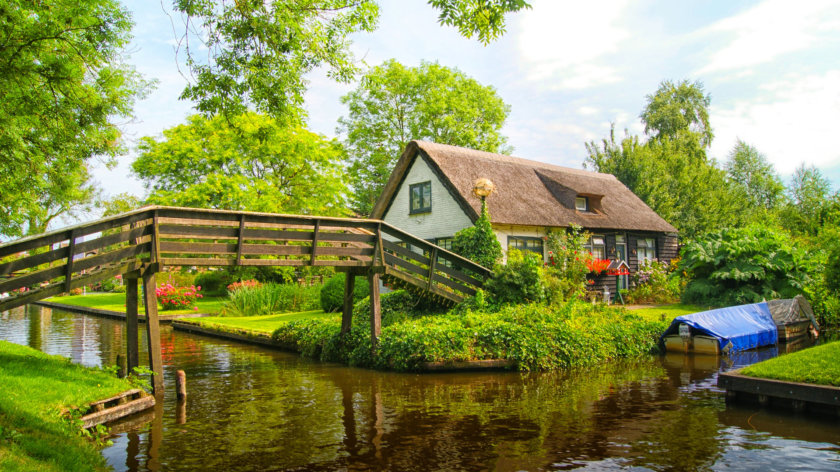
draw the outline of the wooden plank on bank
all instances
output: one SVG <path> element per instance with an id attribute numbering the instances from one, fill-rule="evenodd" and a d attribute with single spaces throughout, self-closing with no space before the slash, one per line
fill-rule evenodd
<path id="1" fill-rule="evenodd" d="M 87 429 L 102 424 L 120 419 L 141 411 L 154 407 L 155 403 L 155 396 L 145 395 L 126 402 L 111 406 L 84 416 L 81 419 L 83 423 L 82 428 Z"/>

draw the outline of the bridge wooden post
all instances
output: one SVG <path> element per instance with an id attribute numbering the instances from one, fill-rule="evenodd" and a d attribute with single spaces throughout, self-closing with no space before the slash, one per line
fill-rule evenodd
<path id="1" fill-rule="evenodd" d="M 352 270 L 348 270 L 346 274 L 344 292 L 342 316 L 341 335 L 349 333 L 352 327 L 352 317 L 356 272 Z"/>
<path id="2" fill-rule="evenodd" d="M 127 373 L 131 373 L 133 369 L 139 365 L 138 317 L 138 280 L 135 275 L 134 277 L 125 277 L 126 287 L 126 327 L 127 345 L 126 349 L 127 361 Z"/>
<path id="3" fill-rule="evenodd" d="M 147 269 L 143 275 L 143 282 L 146 322 L 147 340 L 149 356 L 149 369 L 153 372 L 152 377 L 152 387 L 154 395 L 162 394 L 164 390 L 163 379 L 162 356 L 160 338 L 159 320 L 158 316 L 155 278 L 155 274 L 151 269 Z"/>
<path id="4" fill-rule="evenodd" d="M 375 351 L 381 331 L 381 317 L 380 294 L 379 286 L 380 280 L 380 274 L 372 269 L 369 275 L 370 297 L 371 338 L 372 349 Z"/>

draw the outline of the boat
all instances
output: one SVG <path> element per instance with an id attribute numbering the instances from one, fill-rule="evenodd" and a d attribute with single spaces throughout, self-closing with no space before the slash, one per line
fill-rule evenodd
<path id="1" fill-rule="evenodd" d="M 762 302 L 717 309 L 676 317 L 660 338 L 660 344 L 664 346 L 665 351 L 720 355 L 777 344 L 778 332 L 767 302 Z"/>
<path id="2" fill-rule="evenodd" d="M 812 308 L 804 296 L 798 294 L 795 298 L 789 299 L 772 300 L 767 302 L 773 319 L 777 327 L 778 335 L 778 341 L 782 343 L 789 343 L 802 341 L 807 336 L 817 338 L 819 331 L 819 325 L 814 316 Z"/>

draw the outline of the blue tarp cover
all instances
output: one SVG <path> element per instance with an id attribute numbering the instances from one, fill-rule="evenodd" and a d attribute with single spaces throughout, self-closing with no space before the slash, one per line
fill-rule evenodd
<path id="1" fill-rule="evenodd" d="M 728 345 L 731 352 L 739 351 L 763 346 L 777 344 L 777 329 L 766 302 L 759 303 L 729 307 L 686 315 L 675 318 L 662 337 L 673 334 L 679 334 L 679 324 L 686 324 L 692 328 L 692 334 L 702 334 L 719 338 L 722 351 L 726 351 Z"/>

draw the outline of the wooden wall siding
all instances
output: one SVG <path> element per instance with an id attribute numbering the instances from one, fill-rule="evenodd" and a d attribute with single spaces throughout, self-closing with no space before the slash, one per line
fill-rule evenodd
<path id="1" fill-rule="evenodd" d="M 473 294 L 492 273 L 487 269 L 435 245 L 378 220 L 370 220 L 160 207 L 151 207 L 42 235 L 0 245 L 0 293 L 11 292 L 11 296 L 0 300 L 0 312 L 118 275 L 133 273 L 153 274 L 168 266 L 330 266 L 362 273 L 380 273 L 385 280 L 447 303 L 456 303 Z M 396 246 L 399 241 L 419 250 L 420 254 Z"/>

